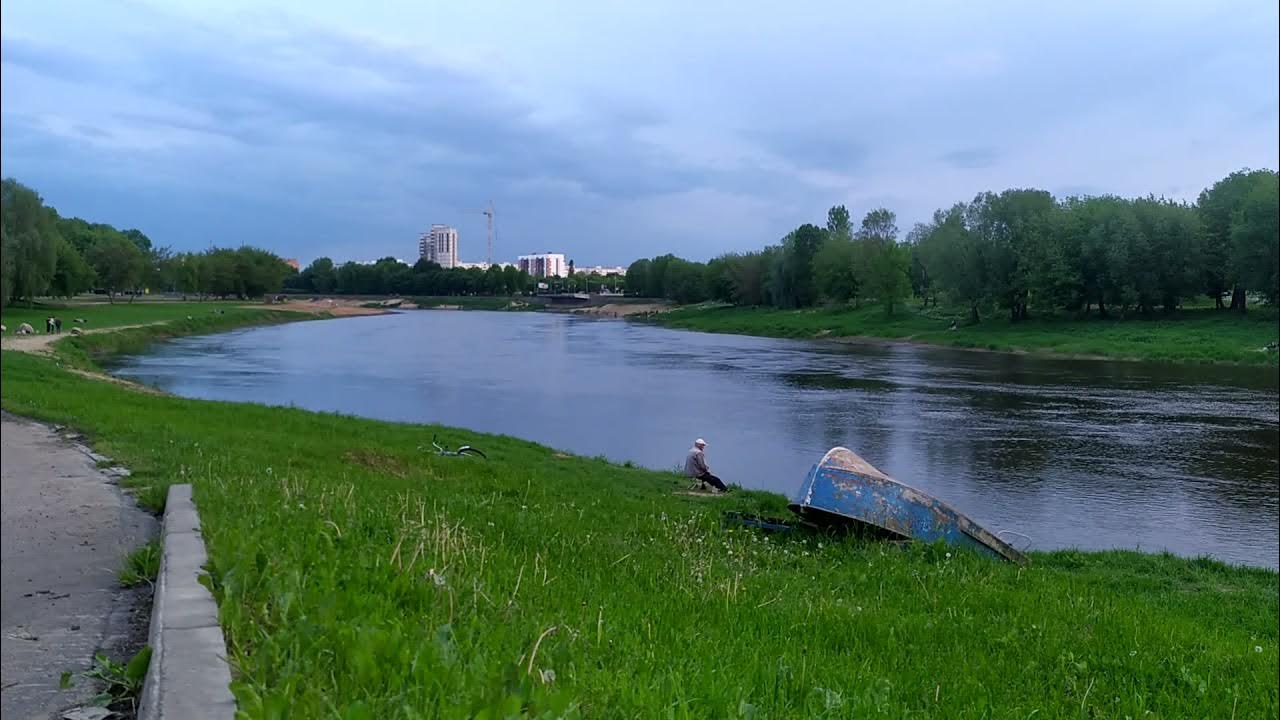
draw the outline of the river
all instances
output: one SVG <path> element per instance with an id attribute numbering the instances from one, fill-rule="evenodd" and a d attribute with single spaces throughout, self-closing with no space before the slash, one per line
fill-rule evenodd
<path id="1" fill-rule="evenodd" d="M 889 474 L 940 497 L 994 530 L 1010 530 L 1030 536 L 1033 548 L 1165 550 L 1275 568 L 1280 540 L 1280 385 L 1275 368 L 1177 365 L 1058 359 L 891 344 L 781 340 L 669 330 L 642 324 L 549 313 L 411 311 L 389 315 L 286 324 L 175 340 L 121 360 L 112 371 L 182 396 L 294 406 L 396 421 L 433 422 L 534 440 L 562 450 L 662 469 L 677 468 L 694 437 L 706 437 L 711 469 L 731 483 L 790 494 L 827 448 L 844 444 Z"/>

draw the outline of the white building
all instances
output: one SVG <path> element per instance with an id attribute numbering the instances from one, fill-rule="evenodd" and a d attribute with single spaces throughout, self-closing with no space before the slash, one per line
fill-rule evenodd
<path id="1" fill-rule="evenodd" d="M 519 256 L 517 265 L 519 269 L 534 277 L 568 277 L 568 266 L 564 255 L 560 253 L 544 253 Z"/>
<path id="2" fill-rule="evenodd" d="M 419 243 L 419 255 L 421 259 L 426 259 L 437 264 L 446 269 L 453 268 L 459 266 L 458 255 L 458 234 L 456 229 L 446 225 L 433 224 L 428 233 L 421 236 Z"/>
<path id="3" fill-rule="evenodd" d="M 616 275 L 626 275 L 627 268 L 620 266 L 575 266 L 575 274 L 591 274 L 603 276 Z"/>
<path id="4" fill-rule="evenodd" d="M 487 262 L 471 262 L 459 261 L 455 267 L 463 269 L 477 269 L 486 271 L 492 266 Z M 514 267 L 513 263 L 498 262 L 491 264 L 501 269 L 505 269 L 508 267 Z"/>

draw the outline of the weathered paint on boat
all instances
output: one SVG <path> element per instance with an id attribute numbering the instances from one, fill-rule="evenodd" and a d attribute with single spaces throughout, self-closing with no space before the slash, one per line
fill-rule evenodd
<path id="1" fill-rule="evenodd" d="M 848 449 L 837 447 L 832 449 L 812 468 L 789 505 L 790 509 L 806 521 L 821 525 L 829 525 L 853 522 L 870 526 L 899 539 L 915 539 L 927 542 L 941 540 L 952 545 L 969 548 L 1021 564 L 1028 562 L 1023 554 L 944 502 L 891 478 Z"/>

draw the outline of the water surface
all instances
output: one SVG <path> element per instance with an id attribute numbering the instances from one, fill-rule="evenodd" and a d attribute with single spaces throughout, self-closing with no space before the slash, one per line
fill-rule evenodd
<path id="1" fill-rule="evenodd" d="M 285 405 L 399 421 L 435 422 L 534 440 L 563 450 L 665 469 L 677 467 L 694 437 L 706 437 L 712 470 L 730 482 L 790 494 L 814 462 L 833 445 L 845 445 L 898 479 L 932 492 L 994 530 L 1009 529 L 1032 537 L 1034 548 L 1142 548 L 1276 567 L 1280 516 L 1280 400 L 1276 369 L 1048 359 L 914 346 L 781 340 L 677 331 L 610 320 L 542 313 L 418 312 L 272 326 L 170 341 L 142 356 L 125 358 L 115 372 L 183 396 Z"/>

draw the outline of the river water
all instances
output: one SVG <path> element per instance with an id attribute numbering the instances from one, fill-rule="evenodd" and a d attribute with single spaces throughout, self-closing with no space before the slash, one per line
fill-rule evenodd
<path id="1" fill-rule="evenodd" d="M 543 313 L 412 311 L 390 315 L 287 324 L 176 340 L 122 360 L 114 372 L 189 397 L 296 406 L 396 421 L 434 422 L 533 440 L 570 452 L 665 469 L 676 468 L 695 437 L 706 437 L 711 468 L 728 482 L 790 494 L 829 447 L 844 444 L 895 478 L 931 492 L 994 530 L 1009 529 L 1030 536 L 1033 548 L 1141 548 L 1276 568 L 1280 533 L 1280 395 L 1277 369 L 1066 360 L 899 345 L 781 340 L 677 331 L 621 321 Z"/>

